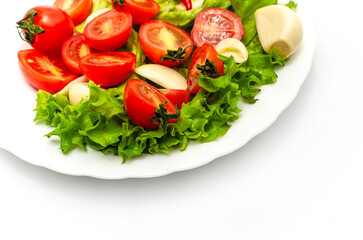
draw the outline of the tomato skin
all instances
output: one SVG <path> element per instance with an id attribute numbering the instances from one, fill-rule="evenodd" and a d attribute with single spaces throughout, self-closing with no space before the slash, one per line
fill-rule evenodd
<path id="1" fill-rule="evenodd" d="M 33 44 L 30 44 L 33 48 L 39 51 L 46 53 L 60 53 L 63 42 L 70 36 L 73 35 L 74 30 L 74 26 L 72 21 L 70 17 L 62 10 L 55 7 L 49 6 L 38 6 L 30 9 L 25 15 L 25 18 L 31 10 L 35 10 L 38 14 L 34 18 L 34 25 L 42 27 L 45 31 L 44 33 L 35 35 L 33 42 Z"/>
<path id="2" fill-rule="evenodd" d="M 75 34 L 67 39 L 63 44 L 62 49 L 62 57 L 64 62 L 69 69 L 73 72 L 77 74 L 81 74 L 82 73 L 79 66 L 79 62 L 80 58 L 81 58 L 93 52 L 95 52 L 94 51 L 87 42 L 86 42 L 83 34 Z"/>
<path id="3" fill-rule="evenodd" d="M 244 28 L 242 23 L 238 16 L 231 11 L 219 8 L 208 8 L 203 10 L 197 15 L 191 34 L 194 41 L 197 47 L 201 47 L 204 43 L 208 43 L 215 47 L 221 40 L 227 38 L 235 38 L 241 40 L 243 36 L 244 32 Z"/>
<path id="4" fill-rule="evenodd" d="M 56 93 L 63 89 L 66 85 L 75 79 L 79 77 L 79 75 L 75 74 L 68 70 L 60 56 L 56 55 L 44 54 L 34 49 L 29 49 L 25 50 L 18 51 L 18 55 L 19 65 L 21 70 L 24 75 L 27 82 L 32 86 L 37 89 L 44 90 L 51 93 Z"/>
<path id="5" fill-rule="evenodd" d="M 224 66 L 222 61 L 217 57 L 218 53 L 213 46 L 207 43 L 206 43 L 201 47 L 197 48 L 192 57 L 192 60 L 188 71 L 187 84 L 187 90 L 196 95 L 201 88 L 197 83 L 198 75 L 201 71 L 197 69 L 197 65 L 204 65 L 207 59 L 211 61 L 216 63 L 216 70 L 218 71 L 219 75 L 219 76 L 223 76 L 224 72 Z"/>
<path id="6" fill-rule="evenodd" d="M 170 101 L 172 103 L 178 107 L 179 111 L 182 107 L 183 103 L 188 103 L 190 99 L 191 93 L 190 91 L 177 89 L 159 89 Z"/>
<path id="7" fill-rule="evenodd" d="M 142 0 L 144 1 L 136 0 L 138 1 L 132 0 L 125 0 L 124 5 L 126 6 L 124 7 L 116 3 L 114 6 L 117 10 L 126 11 L 130 13 L 132 15 L 133 19 L 133 24 L 137 25 L 148 21 L 155 17 L 158 13 L 160 9 L 160 7 L 158 3 L 153 0 Z"/>
<path id="8" fill-rule="evenodd" d="M 116 86 L 120 84 L 128 78 L 135 69 L 136 61 L 136 55 L 132 53 L 126 52 L 117 51 L 113 52 L 106 52 L 92 53 L 81 58 L 79 64 L 82 73 L 90 80 L 98 84 L 102 87 L 112 87 Z"/>
<path id="9" fill-rule="evenodd" d="M 182 63 L 192 54 L 193 48 L 189 47 L 186 51 L 187 55 L 180 63 L 175 61 L 168 60 L 164 61 L 160 61 L 162 57 L 167 54 L 167 50 L 172 50 L 170 49 L 176 50 L 180 47 L 184 48 L 188 46 L 193 45 L 194 43 L 191 37 L 187 32 L 180 28 L 172 24 L 165 21 L 159 20 L 152 20 L 142 24 L 139 30 L 139 41 L 142 49 L 145 54 L 153 63 L 158 64 L 170 67 L 176 66 Z M 161 35 L 159 31 L 165 31 L 167 29 L 168 33 L 172 33 L 175 38 L 170 41 L 165 41 Z"/>
<path id="10" fill-rule="evenodd" d="M 75 26 L 76 26 L 83 22 L 89 15 L 91 11 L 92 7 L 92 0 L 72 0 L 72 4 L 69 5 L 68 5 L 67 1 L 68 0 L 56 0 L 53 6 L 60 8 L 68 14 L 72 20 Z M 66 4 L 69 6 L 64 6 Z"/>
<path id="11" fill-rule="evenodd" d="M 172 104 L 168 98 L 157 89 L 151 85 L 146 82 L 139 79 L 130 79 L 127 83 L 125 88 L 124 99 L 125 108 L 128 115 L 131 120 L 136 124 L 144 128 L 149 129 L 159 129 L 159 121 L 152 122 L 150 119 L 155 115 L 155 109 L 158 108 L 160 103 L 167 102 L 164 106 L 167 110 L 168 113 L 173 114 L 175 113 L 175 105 Z M 167 121 L 171 123 L 177 120 L 175 119 Z"/>
<path id="12" fill-rule="evenodd" d="M 85 28 L 84 33 L 85 38 L 89 45 L 98 50 L 103 51 L 112 51 L 117 49 L 123 46 L 127 41 L 131 33 L 132 25 L 132 17 L 130 13 L 123 11 L 117 11 L 113 9 L 102 14 L 97 17 L 87 24 Z"/>

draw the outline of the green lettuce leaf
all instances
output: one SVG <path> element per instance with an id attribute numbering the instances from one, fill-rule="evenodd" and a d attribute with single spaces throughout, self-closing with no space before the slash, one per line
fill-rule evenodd
<path id="1" fill-rule="evenodd" d="M 254 16 L 255 11 L 260 8 L 271 5 L 277 4 L 277 0 L 230 0 L 233 8 L 235 12 L 239 17 L 243 23 L 245 32 L 242 41 L 246 46 L 248 46 L 250 42 L 254 39 L 257 34 L 257 31 Z"/>
<path id="2" fill-rule="evenodd" d="M 105 0 L 92 0 L 92 5 L 91 14 L 99 10 L 107 8 L 108 9 L 113 9 L 112 4 L 109 2 Z M 80 33 L 83 33 L 84 31 L 85 25 L 85 21 L 75 27 L 75 30 Z"/>
<path id="3" fill-rule="evenodd" d="M 202 9 L 211 8 L 220 8 L 227 9 L 231 6 L 231 2 L 228 0 L 205 0 L 202 7 L 198 9 L 193 9 L 188 11 L 186 10 L 177 11 L 174 7 L 181 2 L 177 0 L 156 0 L 160 6 L 159 14 L 156 17 L 156 19 L 163 20 L 167 21 L 175 25 L 183 27 L 187 27 L 191 25 L 196 17 Z"/>
<path id="4" fill-rule="evenodd" d="M 137 32 L 133 29 L 132 30 L 130 36 L 128 40 L 124 46 L 120 49 L 119 50 L 133 53 L 135 54 L 137 58 L 136 61 L 136 67 L 137 67 L 143 64 L 146 58 L 146 57 L 142 50 L 141 46 L 139 42 L 139 37 Z"/>

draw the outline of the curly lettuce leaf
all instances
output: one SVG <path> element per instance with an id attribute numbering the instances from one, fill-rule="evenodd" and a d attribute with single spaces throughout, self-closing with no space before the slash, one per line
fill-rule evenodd
<path id="1" fill-rule="evenodd" d="M 167 21 L 175 25 L 182 27 L 187 27 L 191 25 L 201 10 L 208 8 L 220 8 L 227 9 L 231 6 L 231 2 L 228 0 L 205 0 L 202 7 L 197 9 L 193 9 L 188 11 L 186 10 L 177 11 L 175 8 L 176 5 L 180 4 L 180 1 L 176 0 L 156 0 L 160 6 L 159 14 L 156 17 L 156 19 L 163 20 Z"/>
<path id="2" fill-rule="evenodd" d="M 92 0 L 92 5 L 91 14 L 99 10 L 104 9 L 113 9 L 112 4 L 106 0 Z M 83 22 L 75 27 L 75 30 L 80 33 L 82 33 L 84 32 L 85 24 L 86 21 Z"/>

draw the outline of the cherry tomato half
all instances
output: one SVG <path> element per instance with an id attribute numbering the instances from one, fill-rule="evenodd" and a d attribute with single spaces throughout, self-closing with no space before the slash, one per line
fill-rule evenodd
<path id="1" fill-rule="evenodd" d="M 155 17 L 158 13 L 160 8 L 159 4 L 153 0 L 124 0 L 123 5 L 125 6 L 121 6 L 118 2 L 114 3 L 114 7 L 118 10 L 123 10 L 128 12 L 132 15 L 133 19 L 133 24 L 140 24 L 150 20 Z"/>
<path id="2" fill-rule="evenodd" d="M 72 21 L 70 17 L 62 10 L 56 7 L 50 6 L 38 6 L 29 10 L 26 14 L 24 19 L 18 22 L 18 28 L 22 28 L 26 40 L 33 48 L 46 53 L 60 53 L 61 48 L 64 41 L 73 34 L 74 30 L 74 26 Z M 30 33 L 29 29 L 34 27 L 34 26 L 38 26 L 45 31 L 42 33 L 38 33 L 33 36 Z M 28 14 L 35 11 L 36 13 L 32 19 L 26 18 L 32 16 Z M 23 26 L 25 25 L 31 23 L 29 22 L 33 21 L 33 26 Z M 21 25 L 24 27 L 19 27 Z"/>
<path id="3" fill-rule="evenodd" d="M 192 92 L 190 93 L 196 94 L 202 88 L 198 85 L 197 78 L 198 80 L 198 75 L 201 71 L 197 69 L 197 65 L 203 65 L 205 64 L 207 59 L 212 62 L 216 63 L 216 69 L 221 77 L 224 73 L 224 67 L 223 62 L 219 59 L 217 57 L 218 53 L 213 46 L 207 43 L 206 43 L 201 47 L 197 48 L 192 57 L 192 60 L 189 68 L 187 80 L 187 89 Z"/>
<path id="4" fill-rule="evenodd" d="M 79 65 L 79 59 L 89 54 L 93 51 L 94 51 L 85 40 L 84 35 L 82 34 L 75 34 L 67 39 L 63 44 L 62 49 L 62 57 L 64 62 L 69 69 L 73 72 L 77 74 L 81 74 L 81 71 Z"/>
<path id="5" fill-rule="evenodd" d="M 63 89 L 66 85 L 75 79 L 79 77 L 79 75 L 72 73 L 65 65 L 61 57 L 56 55 L 44 54 L 34 49 L 29 49 L 27 50 L 22 50 L 18 52 L 18 56 L 19 64 L 20 68 L 24 75 L 28 83 L 35 88 L 47 91 L 51 93 L 56 93 Z"/>
<path id="6" fill-rule="evenodd" d="M 237 15 L 232 12 L 231 11 L 219 8 L 208 8 L 201 11 L 197 16 L 195 20 L 194 26 L 191 33 L 193 39 L 197 47 L 201 47 L 204 43 L 208 43 L 215 47 L 220 41 L 226 38 L 235 38 L 241 40 L 243 36 L 244 32 L 243 24 Z"/>
<path id="7" fill-rule="evenodd" d="M 87 42 L 94 48 L 101 51 L 112 51 L 117 49 L 123 46 L 127 41 L 131 33 L 132 23 L 132 15 L 124 11 L 117 11 L 114 9 L 101 14 L 87 24 L 84 31 L 84 35 Z"/>
<path id="8" fill-rule="evenodd" d="M 84 21 L 89 15 L 91 11 L 92 7 L 92 0 L 56 0 L 53 6 L 60 8 L 68 14 L 72 20 L 75 26 L 78 25 Z"/>
<path id="9" fill-rule="evenodd" d="M 155 109 L 159 107 L 161 103 L 166 102 L 164 106 L 168 114 L 176 114 L 175 105 L 172 104 L 168 98 L 157 89 L 146 82 L 139 79 L 130 79 L 127 83 L 125 88 L 124 99 L 125 108 L 128 115 L 133 122 L 138 125 L 145 128 L 150 129 L 159 129 L 160 121 L 151 121 L 151 118 L 155 116 Z M 177 120 L 175 119 L 167 121 L 171 123 Z"/>
<path id="10" fill-rule="evenodd" d="M 126 52 L 117 51 L 113 52 L 108 52 L 92 53 L 80 59 L 79 63 L 81 71 L 86 77 L 102 87 L 112 87 L 118 85 L 128 78 L 135 69 L 136 61 L 136 55 L 132 53 Z"/>
<path id="11" fill-rule="evenodd" d="M 182 104 L 185 103 L 185 104 L 189 102 L 191 93 L 190 92 L 186 90 L 174 89 L 159 89 L 170 101 L 172 103 L 177 106 L 178 110 L 182 108 Z"/>
<path id="12" fill-rule="evenodd" d="M 172 24 L 165 21 L 159 20 L 152 20 L 142 24 L 139 31 L 139 39 L 141 47 L 146 56 L 153 62 L 159 64 L 170 67 L 175 66 L 180 64 L 179 62 L 170 60 L 162 61 L 161 62 L 161 58 L 167 54 L 167 50 L 178 50 L 179 47 L 185 49 L 185 48 L 194 44 L 192 39 L 190 35 L 182 29 Z M 185 51 L 187 55 L 182 59 L 181 63 L 185 61 L 189 57 L 192 52 L 193 48 L 189 47 Z"/>

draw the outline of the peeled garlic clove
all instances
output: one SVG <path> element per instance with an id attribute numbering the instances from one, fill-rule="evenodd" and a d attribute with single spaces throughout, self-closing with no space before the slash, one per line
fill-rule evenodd
<path id="1" fill-rule="evenodd" d="M 297 49 L 302 40 L 303 36 L 303 30 L 301 22 L 299 18 L 295 12 L 289 8 L 285 6 L 281 5 L 272 5 L 257 10 L 255 13 L 255 18 L 258 35 L 265 52 L 269 53 L 274 50 L 282 57 L 288 57 L 292 55 Z"/>
<path id="2" fill-rule="evenodd" d="M 146 64 L 136 68 L 134 71 L 141 76 L 146 78 L 163 87 L 167 89 L 177 89 L 186 90 L 187 88 L 187 84 L 186 80 L 180 73 L 173 69 L 162 65 L 156 64 Z"/>
<path id="3" fill-rule="evenodd" d="M 69 92 L 69 90 L 73 85 L 84 82 L 88 82 L 88 80 L 83 74 L 82 76 L 74 80 L 67 85 L 60 91 L 56 94 L 59 94 L 64 96 L 68 96 Z"/>
<path id="4" fill-rule="evenodd" d="M 203 6 L 204 0 L 192 0 L 192 9 L 202 8 L 201 7 Z M 186 8 L 184 4 L 182 3 L 181 3 L 177 5 L 176 4 L 175 8 L 177 11 L 186 10 Z"/>
<path id="5" fill-rule="evenodd" d="M 95 18 L 104 13 L 112 9 L 106 8 L 105 9 L 101 9 L 95 12 L 88 16 L 85 22 L 85 26 L 91 21 Z"/>
<path id="6" fill-rule="evenodd" d="M 248 51 L 244 44 L 239 40 L 234 38 L 226 38 L 217 44 L 215 48 L 218 53 L 222 55 L 227 57 L 232 56 L 234 57 L 235 62 L 240 63 L 245 62 L 248 58 Z"/>
<path id="7" fill-rule="evenodd" d="M 83 99 L 88 100 L 90 97 L 90 91 L 88 85 L 88 83 L 83 82 L 81 83 L 77 83 L 73 85 L 70 87 L 68 96 L 69 100 L 72 105 L 76 105 Z"/>

